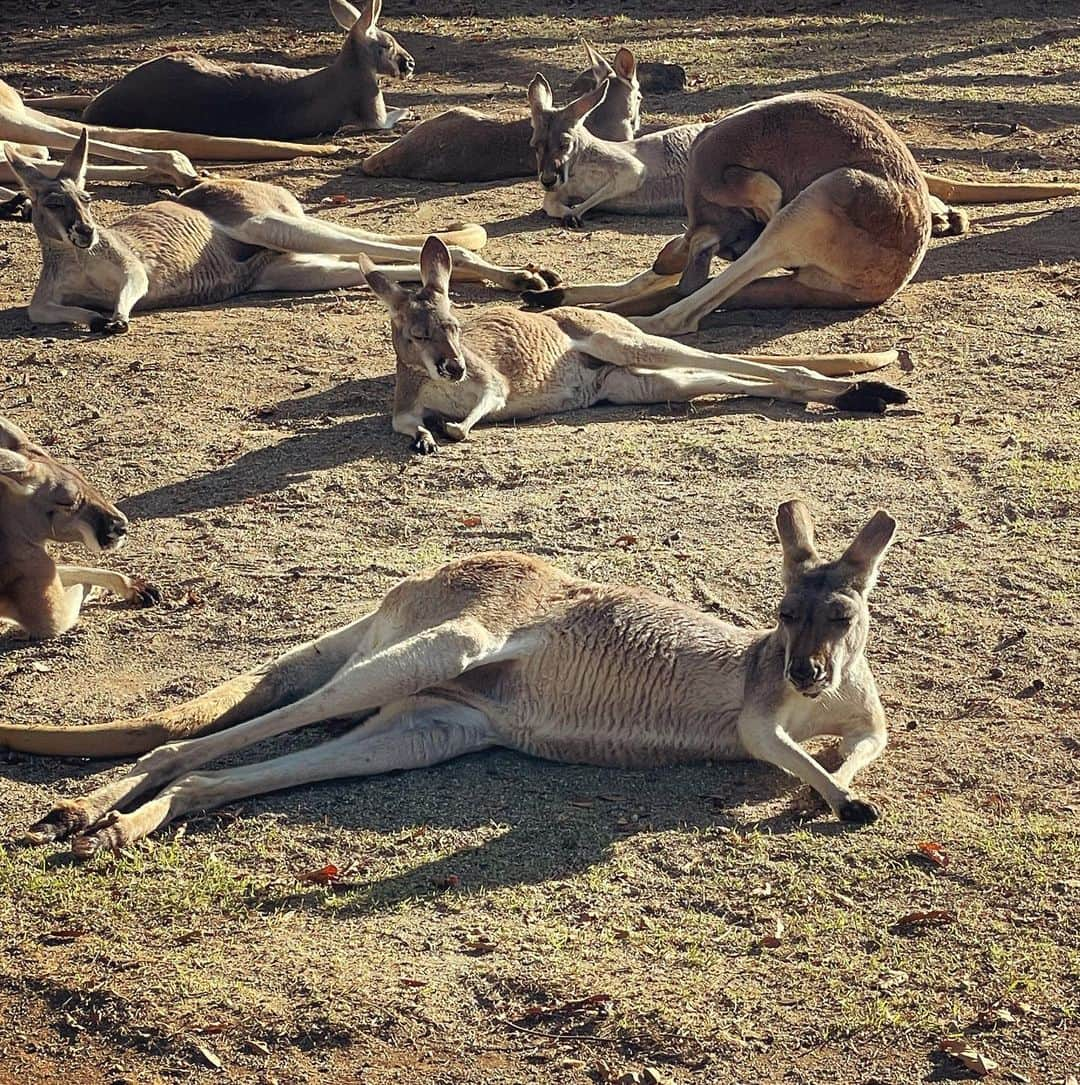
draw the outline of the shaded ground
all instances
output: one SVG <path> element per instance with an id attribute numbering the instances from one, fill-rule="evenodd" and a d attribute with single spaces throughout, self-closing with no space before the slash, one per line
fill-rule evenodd
<path id="1" fill-rule="evenodd" d="M 873 313 L 739 313 L 717 319 L 696 341 L 722 349 L 867 349 L 899 342 L 912 352 L 914 371 L 892 375 L 911 392 L 913 411 L 870 421 L 758 402 L 707 400 L 689 409 L 605 410 L 478 432 L 472 443 L 420 461 L 388 430 L 393 361 L 383 310 L 362 292 L 246 300 L 215 309 L 140 315 L 120 340 L 30 328 L 24 314 L 40 258 L 26 226 L 0 229 L 0 409 L 89 470 L 137 522 L 118 566 L 153 577 L 169 600 L 152 612 L 94 605 L 77 631 L 44 647 L 0 639 L 0 714 L 19 722 L 101 720 L 166 704 L 365 609 L 401 575 L 428 563 L 494 546 L 536 551 L 584 575 L 636 582 L 747 621 L 768 622 L 777 599 L 778 556 L 768 519 L 777 500 L 802 493 L 819 515 L 824 546 L 837 548 L 878 504 L 899 516 L 903 531 L 876 592 L 873 657 L 895 737 L 863 787 L 888 813 L 872 830 L 842 832 L 774 771 L 747 764 L 638 774 L 555 766 L 497 753 L 406 776 L 313 787 L 253 801 L 175 827 L 123 859 L 76 870 L 60 855 L 18 852 L 0 859 L 0 1081 L 292 1081 L 576 1083 L 654 1064 L 681 1083 L 895 1083 L 963 1078 L 967 1071 L 935 1050 L 941 1038 L 963 1034 L 1018 1081 L 1061 1084 L 1078 1060 L 1077 485 L 1077 372 L 1080 202 L 976 210 L 972 236 L 935 244 L 914 284 Z M 688 67 L 688 91 L 646 102 L 650 120 L 688 120 L 796 86 L 847 91 L 886 113 L 928 167 L 962 176 L 1024 168 L 1026 177 L 1078 176 L 1077 29 L 1071 5 L 1050 3 L 729 5 L 670 3 L 575 4 L 541 16 L 519 2 L 389 6 L 385 23 L 416 56 L 421 75 L 387 96 L 428 116 L 452 102 L 514 108 L 537 68 L 563 86 L 580 66 L 577 35 Z M 1 74 L 26 92 L 95 89 L 125 67 L 177 45 L 231 57 L 320 62 L 340 39 L 317 3 L 266 18 L 248 3 L 58 3 L 40 12 L 0 11 Z M 352 139 L 340 159 L 252 168 L 250 176 L 281 179 L 313 205 L 340 193 L 358 201 L 324 211 L 348 223 L 415 230 L 466 217 L 488 224 L 494 259 L 544 260 L 574 280 L 637 270 L 680 221 L 598 217 L 588 234 L 568 234 L 541 217 L 536 183 L 454 187 L 364 180 L 353 167 L 371 140 Z M 10 828 L 116 768 L 28 759 L 1 765 L 0 818 Z M 334 892 L 298 883 L 296 874 L 331 862 L 347 869 L 350 888 Z M 100 187 L 97 208 L 106 222 L 147 190 Z M 952 862 L 941 870 L 918 856 L 919 841 L 942 843 Z M 901 920 L 939 910 L 939 923 Z"/>

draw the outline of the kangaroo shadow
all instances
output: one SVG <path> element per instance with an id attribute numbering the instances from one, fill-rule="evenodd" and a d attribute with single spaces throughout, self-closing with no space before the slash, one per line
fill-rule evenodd
<path id="1" fill-rule="evenodd" d="M 1076 255 L 1075 238 L 1080 227 L 1080 205 L 1054 211 L 1038 210 L 1014 210 L 992 215 L 975 215 L 975 232 L 934 246 L 927 254 L 913 281 L 920 282 L 963 277 L 990 271 L 1012 271 L 1047 263 L 1071 261 Z"/>

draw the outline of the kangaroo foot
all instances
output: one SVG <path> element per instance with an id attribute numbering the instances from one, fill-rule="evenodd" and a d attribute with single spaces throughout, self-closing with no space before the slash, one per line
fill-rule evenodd
<path id="1" fill-rule="evenodd" d="M 62 800 L 43 818 L 35 823 L 19 838 L 20 842 L 29 845 L 38 845 L 65 840 L 89 826 L 89 816 L 82 804 L 74 800 Z"/>

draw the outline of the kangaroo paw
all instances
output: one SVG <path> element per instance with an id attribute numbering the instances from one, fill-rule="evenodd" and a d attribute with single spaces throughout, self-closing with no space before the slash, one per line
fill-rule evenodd
<path id="1" fill-rule="evenodd" d="M 32 825 L 20 838 L 20 842 L 29 845 L 38 845 L 64 840 L 85 829 L 90 822 L 86 811 L 79 802 L 71 800 L 62 800 L 43 818 Z"/>
<path id="2" fill-rule="evenodd" d="M 846 411 L 877 414 L 884 414 L 889 405 L 901 405 L 910 401 L 907 393 L 884 382 L 869 380 L 857 383 L 838 397 L 834 404 L 837 409 Z"/>
<path id="3" fill-rule="evenodd" d="M 881 816 L 878 808 L 868 801 L 860 799 L 850 799 L 841 806 L 838 812 L 838 816 L 841 821 L 854 824 L 869 824 L 875 822 Z"/>
<path id="4" fill-rule="evenodd" d="M 532 308 L 549 309 L 562 305 L 565 293 L 563 288 L 557 286 L 546 290 L 527 290 L 522 293 L 522 298 L 525 304 Z"/>
<path id="5" fill-rule="evenodd" d="M 108 850 L 116 855 L 129 840 L 130 834 L 126 829 L 122 815 L 115 811 L 111 811 L 85 831 L 72 839 L 71 848 L 73 856 L 78 860 L 85 861 L 100 851 Z"/>
<path id="6" fill-rule="evenodd" d="M 100 333 L 104 335 L 113 335 L 122 334 L 128 331 L 129 325 L 127 320 L 116 318 L 95 317 L 90 324 L 90 331 L 94 333 Z"/>
<path id="7" fill-rule="evenodd" d="M 410 445 L 410 451 L 423 455 L 429 455 L 438 452 L 439 446 L 430 435 L 422 434 L 416 436 Z"/>

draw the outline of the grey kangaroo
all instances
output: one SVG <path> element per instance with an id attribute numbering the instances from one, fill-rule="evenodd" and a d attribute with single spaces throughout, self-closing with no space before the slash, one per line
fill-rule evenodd
<path id="1" fill-rule="evenodd" d="M 867 600 L 897 525 L 886 512 L 877 512 L 836 561 L 819 557 L 809 510 L 800 501 L 788 501 L 775 514 L 783 555 L 783 594 L 771 629 L 741 629 L 640 588 L 584 581 L 528 555 L 484 553 L 419 573 L 394 586 L 374 611 L 178 707 L 120 723 L 81 728 L 0 726 L 0 742 L 18 750 L 69 756 L 106 756 L 151 749 L 128 773 L 78 800 L 65 800 L 29 829 L 23 840 L 37 844 L 69 837 L 76 858 L 125 847 L 185 813 L 304 783 L 430 766 L 484 748 L 504 747 L 555 761 L 647 769 L 691 761 L 757 758 L 792 774 L 815 790 L 839 819 L 857 825 L 875 821 L 879 810 L 852 789 L 854 776 L 885 751 L 886 719 L 865 653 L 870 623 Z M 204 764 L 301 726 L 342 717 L 368 718 L 343 736 L 292 754 L 230 769 L 207 771 Z M 799 744 L 818 735 L 839 735 L 842 764 L 831 774 Z"/>
<path id="2" fill-rule="evenodd" d="M 349 125 L 367 129 L 389 129 L 412 114 L 406 109 L 387 110 L 378 81 L 379 74 L 406 80 L 414 73 L 414 59 L 392 36 L 377 26 L 383 0 L 368 0 L 361 13 L 346 0 L 329 0 L 331 14 L 349 34 L 331 65 L 317 71 L 262 64 L 224 64 L 198 55 L 183 54 L 161 57 L 138 66 L 94 98 L 83 113 L 85 123 L 95 125 L 165 128 L 211 135 L 284 139 L 311 137 Z"/>
<path id="3" fill-rule="evenodd" d="M 368 157 L 362 164 L 365 174 L 442 181 L 480 181 L 533 175 L 536 168 L 536 155 L 531 145 L 532 123 L 529 117 L 496 116 L 459 106 L 424 122 L 387 147 Z M 602 100 L 586 119 L 590 130 L 603 139 L 615 141 L 632 139 L 640 124 L 641 97 L 634 55 L 625 47 L 618 50 L 611 65 L 588 42 L 584 43 L 591 64 L 574 83 L 587 82 L 592 90 L 599 86 L 607 88 Z"/>

